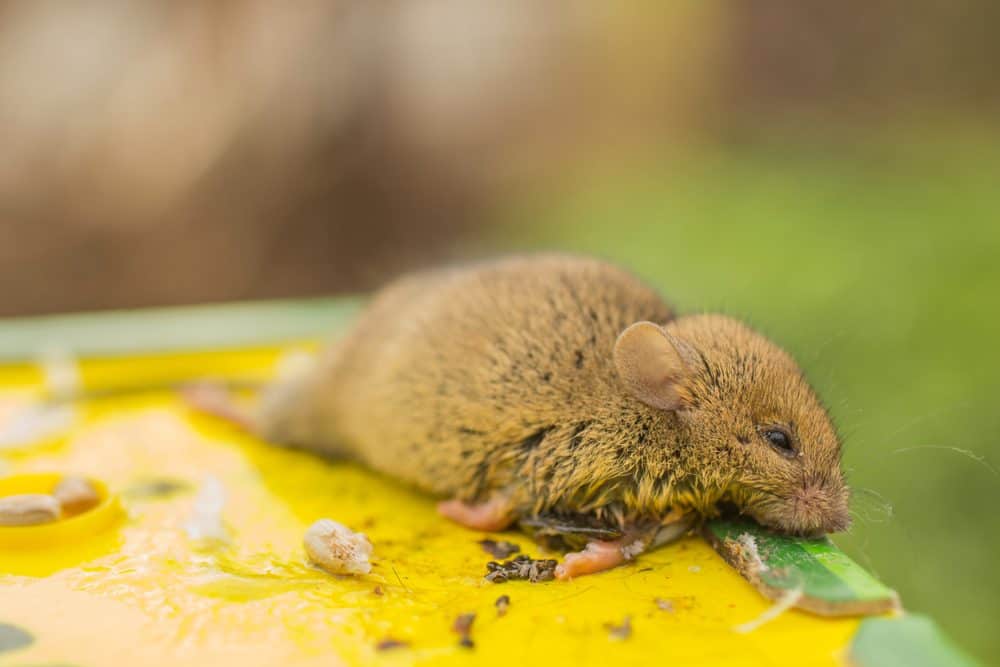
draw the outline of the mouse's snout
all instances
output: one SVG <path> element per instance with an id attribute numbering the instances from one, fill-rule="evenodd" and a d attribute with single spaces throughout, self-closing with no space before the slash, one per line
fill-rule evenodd
<path id="1" fill-rule="evenodd" d="M 847 489 L 843 484 L 838 482 L 826 483 L 808 482 L 791 490 L 787 495 L 771 496 L 761 503 L 755 503 L 745 511 L 763 524 L 783 532 L 802 536 L 815 537 L 846 530 L 850 524 Z"/>
<path id="2" fill-rule="evenodd" d="M 790 527 L 793 532 L 810 535 L 838 532 L 848 529 L 850 523 L 850 519 L 846 489 L 840 484 L 808 483 L 792 492 L 790 502 L 791 517 Z"/>

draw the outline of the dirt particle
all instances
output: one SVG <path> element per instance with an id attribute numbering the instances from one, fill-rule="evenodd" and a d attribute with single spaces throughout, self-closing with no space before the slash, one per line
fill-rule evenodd
<path id="1" fill-rule="evenodd" d="M 616 625 L 612 623 L 606 623 L 605 626 L 609 633 L 609 638 L 617 640 L 626 640 L 632 635 L 632 628 L 630 616 L 626 616 L 620 625 Z"/>
<path id="2" fill-rule="evenodd" d="M 507 612 L 510 605 L 510 597 L 507 595 L 502 595 L 497 598 L 494 604 L 497 610 L 497 616 L 505 616 Z"/>
<path id="3" fill-rule="evenodd" d="M 474 648 L 474 643 L 470 636 L 472 626 L 476 617 L 476 613 L 467 613 L 458 615 L 453 622 L 452 631 L 460 635 L 459 645 L 465 648 Z"/>
<path id="4" fill-rule="evenodd" d="M 520 546 L 509 541 L 488 539 L 478 540 L 478 544 L 488 553 L 497 559 L 506 559 L 512 555 L 520 552 Z"/>
<path id="5" fill-rule="evenodd" d="M 191 491 L 191 485 L 184 481 L 171 479 L 162 478 L 160 479 L 153 479 L 135 484 L 126 489 L 124 493 L 127 497 L 135 499 L 162 499 L 179 493 L 183 491 Z"/>
<path id="6" fill-rule="evenodd" d="M 453 623 L 452 630 L 459 634 L 467 635 L 471 630 L 473 624 L 476 617 L 476 613 L 465 613 L 456 617 Z"/>
<path id="7" fill-rule="evenodd" d="M 384 594 L 384 590 L 382 586 L 380 585 L 376 585 L 373 589 L 373 594 L 377 596 L 383 596 Z"/>
<path id="8" fill-rule="evenodd" d="M 408 648 L 410 643 L 403 641 L 391 638 L 387 638 L 378 642 L 375 647 L 377 651 L 384 651 L 401 648 Z"/>

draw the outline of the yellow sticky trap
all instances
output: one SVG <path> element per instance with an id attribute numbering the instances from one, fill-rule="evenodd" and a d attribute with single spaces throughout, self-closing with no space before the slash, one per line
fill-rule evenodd
<path id="1" fill-rule="evenodd" d="M 491 584 L 482 579 L 491 556 L 476 542 L 487 535 L 460 528 L 437 516 L 432 499 L 355 465 L 268 445 L 208 417 L 193 415 L 169 392 L 151 391 L 86 400 L 78 420 L 60 444 L 8 458 L 6 473 L 71 472 L 103 480 L 120 499 L 129 517 L 100 539 L 77 535 L 78 543 L 95 547 L 86 560 L 67 564 L 56 547 L 33 552 L 38 577 L 27 577 L 8 566 L 19 548 L 0 546 L 0 624 L 14 625 L 31 635 L 34 643 L 0 656 L 0 664 L 197 665 L 469 664 L 496 665 L 541 664 L 838 665 L 858 622 L 851 619 L 824 619 L 793 609 L 748 635 L 733 628 L 762 614 L 770 605 L 699 537 L 684 538 L 612 571 L 567 582 Z M 306 563 L 301 541 L 308 524 L 326 516 L 368 535 L 374 545 L 373 572 L 363 577 L 331 576 Z M 140 380 L 143 359 L 100 362 L 100 372 L 120 386 Z M 245 374 L 266 374 L 277 355 L 259 352 L 241 357 Z M 457 615 L 475 612 L 468 648 L 451 628 Z M 207 536 L 191 528 L 211 515 L 214 502 L 220 507 L 218 532 Z M 493 536 L 512 541 L 533 557 L 547 555 L 520 533 Z M 507 613 L 499 616 L 494 603 L 502 594 L 511 598 Z M 157 375 L 170 366 L 162 355 L 155 360 Z M 233 362 L 221 353 L 214 361 L 224 368 Z M 628 617 L 632 633 L 615 632 Z M 212 374 L 212 363 L 199 364 L 200 374 Z M 85 361 L 82 377 L 96 377 Z"/>

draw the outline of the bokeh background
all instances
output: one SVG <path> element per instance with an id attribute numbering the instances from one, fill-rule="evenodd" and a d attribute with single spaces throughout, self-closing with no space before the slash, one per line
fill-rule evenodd
<path id="1" fill-rule="evenodd" d="M 836 541 L 900 591 L 908 609 L 929 612 L 962 644 L 989 661 L 1000 657 L 1000 578 L 995 570 L 1000 541 L 1000 79 L 1000 4 L 986 0 L 773 1 L 691 0 L 669 2 L 390 2 L 0 2 L 0 316 L 340 293 L 369 289 L 402 271 L 440 261 L 537 248 L 587 251 L 624 262 L 656 284 L 684 311 L 721 310 L 746 318 L 792 350 L 828 402 L 846 438 L 846 463 L 855 490 L 853 530 Z"/>

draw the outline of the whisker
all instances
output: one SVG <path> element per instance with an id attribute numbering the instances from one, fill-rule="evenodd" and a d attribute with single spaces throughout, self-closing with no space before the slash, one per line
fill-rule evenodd
<path id="1" fill-rule="evenodd" d="M 993 474 L 1000 477 L 1000 472 L 985 457 L 970 450 L 954 446 L 936 445 L 917 445 L 898 449 L 891 452 L 894 455 L 909 452 L 923 450 L 931 450 L 950 451 L 961 455 L 983 466 Z"/>

